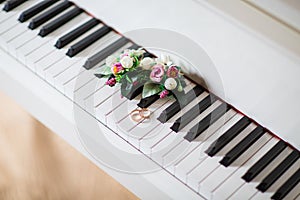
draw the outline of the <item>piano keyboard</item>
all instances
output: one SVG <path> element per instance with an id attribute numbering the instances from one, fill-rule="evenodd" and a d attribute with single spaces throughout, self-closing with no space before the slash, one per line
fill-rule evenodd
<path id="1" fill-rule="evenodd" d="M 0 0 L 3 10 L 0 11 L 0 44 L 2 48 L 50 84 L 114 131 L 133 146 L 151 159 L 200 196 L 206 199 L 300 199 L 300 152 L 278 138 L 261 126 L 200 86 L 186 79 L 187 85 L 184 89 L 186 93 L 186 103 L 183 105 L 173 99 L 166 100 L 155 97 L 140 100 L 142 94 L 134 94 L 131 101 L 121 97 L 119 88 L 114 90 L 104 85 L 105 80 L 95 77 L 92 70 L 100 66 L 108 55 L 130 48 L 140 47 L 121 35 L 100 20 L 96 19 L 70 1 L 47 0 L 43 1 L 30 0 L 12 0 L 6 1 Z M 149 123 L 133 123 L 127 113 L 138 107 L 148 107 L 153 113 Z"/>

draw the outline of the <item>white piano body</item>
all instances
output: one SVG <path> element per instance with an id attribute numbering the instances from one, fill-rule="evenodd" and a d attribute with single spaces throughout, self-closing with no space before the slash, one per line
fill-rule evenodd
<path id="1" fill-rule="evenodd" d="M 211 80 L 205 74 L 201 74 L 209 86 L 210 90 L 247 115 L 296 148 L 300 150 L 300 117 L 300 108 L 298 104 L 300 97 L 300 86 L 299 82 L 300 66 L 300 46 L 299 21 L 291 19 L 286 11 L 284 17 L 289 23 L 284 23 L 256 8 L 257 1 L 232 1 L 228 2 L 212 1 L 180 0 L 176 2 L 169 0 L 140 1 L 136 0 L 124 1 L 113 0 L 109 1 L 94 1 L 74 0 L 78 5 L 117 30 L 121 33 L 143 28 L 152 28 L 172 30 L 190 38 L 205 50 L 213 62 L 221 78 L 223 86 L 221 88 Z M 124 173 L 110 168 L 93 157 L 82 144 L 78 136 L 77 126 L 74 120 L 73 111 L 76 106 L 72 101 L 0 48 L 1 61 L 0 66 L 0 88 L 14 99 L 35 117 L 59 135 L 80 152 L 142 199 L 196 199 L 203 198 L 164 169 L 153 173 L 137 174 Z M 116 155 L 113 145 L 110 149 L 103 149 L 103 154 L 125 165 L 130 165 L 130 159 Z M 122 147 L 139 154 L 141 153 L 116 136 L 115 138 Z M 92 116 L 83 111 L 79 111 L 86 120 L 95 120 Z M 149 159 L 141 156 L 141 162 L 149 163 Z M 140 38 L 130 38 L 143 46 L 143 41 L 136 41 Z M 297 15 L 291 7 L 291 13 Z M 102 126 L 103 130 L 111 131 Z M 87 132 L 92 130 L 82 130 Z"/>

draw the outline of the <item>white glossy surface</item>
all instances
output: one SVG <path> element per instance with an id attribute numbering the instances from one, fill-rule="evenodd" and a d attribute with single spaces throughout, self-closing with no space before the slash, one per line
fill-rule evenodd
<path id="1" fill-rule="evenodd" d="M 192 39 L 206 51 L 214 63 L 223 83 L 225 95 L 225 100 L 276 134 L 296 147 L 300 149 L 300 134 L 294 134 L 300 132 L 299 122 L 300 107 L 296 106 L 300 97 L 300 86 L 298 76 L 300 72 L 300 36 L 287 28 L 254 9 L 238 1 L 233 1 L 226 4 L 216 1 L 204 1 L 180 0 L 175 3 L 170 0 L 163 1 L 155 0 L 150 2 L 134 0 L 131 1 L 129 10 L 144 10 L 143 15 L 136 16 L 136 12 L 127 12 L 126 19 L 130 19 L 130 23 L 124 20 L 123 9 L 128 7 L 128 2 L 115 0 L 107 1 L 90 0 L 92 1 L 74 0 L 79 4 L 122 33 L 142 28 L 157 28 L 170 30 L 178 32 Z M 214 93 L 222 95 L 222 88 L 203 73 L 203 77 Z M 157 41 L 153 41 L 153 45 L 158 45 Z M 142 45 L 144 41 L 137 41 Z M 111 15 L 111 9 L 115 11 Z"/>

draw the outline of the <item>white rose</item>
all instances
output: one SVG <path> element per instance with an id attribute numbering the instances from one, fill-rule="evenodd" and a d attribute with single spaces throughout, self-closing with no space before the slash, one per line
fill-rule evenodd
<path id="1" fill-rule="evenodd" d="M 140 56 L 144 54 L 145 52 L 145 50 L 141 49 L 140 47 L 139 49 L 134 51 L 134 54 L 139 57 Z"/>
<path id="2" fill-rule="evenodd" d="M 166 79 L 166 80 L 164 84 L 165 88 L 168 90 L 172 90 L 176 88 L 177 87 L 177 83 L 175 79 L 173 78 L 170 78 Z"/>
<path id="3" fill-rule="evenodd" d="M 124 56 L 120 61 L 120 62 L 124 68 L 131 68 L 133 65 L 133 59 L 128 56 Z"/>
<path id="4" fill-rule="evenodd" d="M 147 57 L 143 59 L 140 64 L 143 69 L 148 70 L 152 67 L 153 62 L 154 62 L 152 58 Z"/>
<path id="5" fill-rule="evenodd" d="M 108 56 L 106 59 L 106 65 L 108 66 L 112 66 L 117 60 L 118 59 L 114 56 Z"/>

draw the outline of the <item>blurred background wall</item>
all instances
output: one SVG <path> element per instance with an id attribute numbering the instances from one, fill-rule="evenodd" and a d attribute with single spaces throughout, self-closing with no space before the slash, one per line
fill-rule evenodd
<path id="1" fill-rule="evenodd" d="M 87 200 L 110 199 L 138 199 L 133 194 L 96 166 L 79 153 L 64 141 L 28 114 L 11 99 L 0 92 L 0 200 L 33 200 L 37 199 L 50 200 Z"/>

